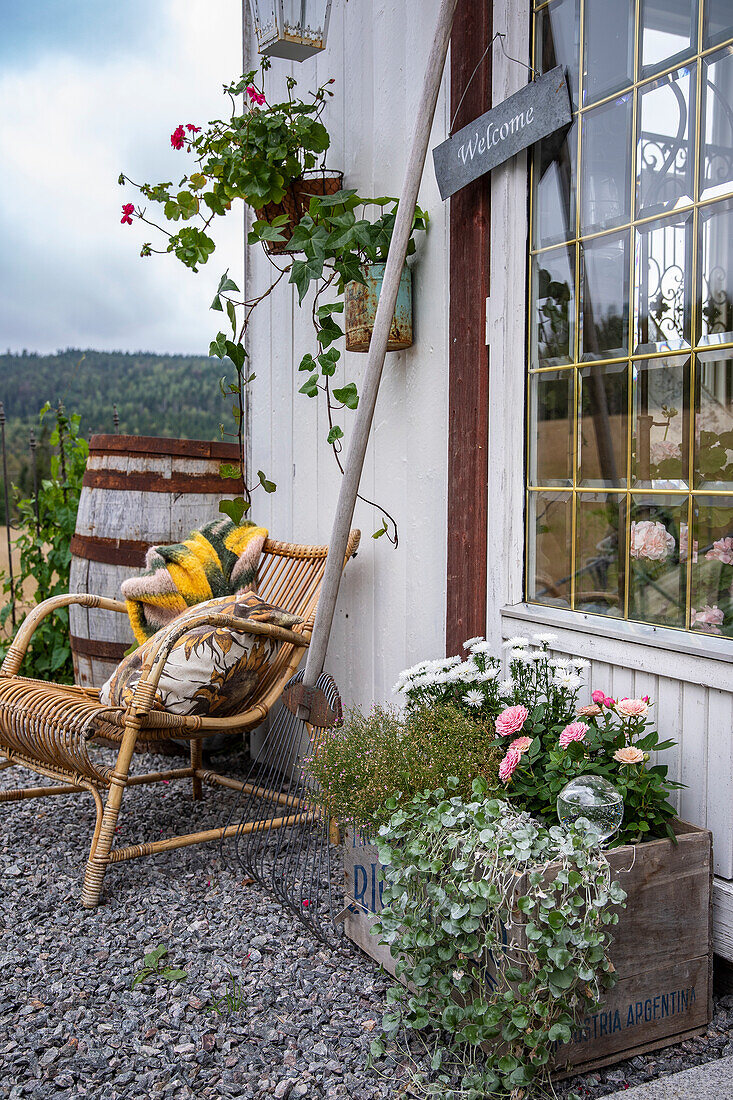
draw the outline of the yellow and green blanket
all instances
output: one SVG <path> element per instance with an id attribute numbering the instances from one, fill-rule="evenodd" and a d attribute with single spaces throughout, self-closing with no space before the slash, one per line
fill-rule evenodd
<path id="1" fill-rule="evenodd" d="M 211 522 L 196 530 L 183 543 L 151 547 L 147 552 L 145 573 L 124 582 L 121 587 L 135 638 L 141 644 L 191 606 L 213 598 L 253 589 L 256 584 L 259 559 L 268 531 L 248 520 L 237 526 L 226 517 Z"/>

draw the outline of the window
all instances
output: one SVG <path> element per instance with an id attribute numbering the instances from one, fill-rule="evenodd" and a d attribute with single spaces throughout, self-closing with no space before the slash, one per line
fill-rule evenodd
<path id="1" fill-rule="evenodd" d="M 552 0 L 534 6 L 532 63 L 542 72 L 560 64 L 566 68 L 574 111 L 572 124 L 534 147 L 531 185 L 527 495 L 527 600 L 580 611 L 733 637 L 733 4 L 728 0 Z"/>

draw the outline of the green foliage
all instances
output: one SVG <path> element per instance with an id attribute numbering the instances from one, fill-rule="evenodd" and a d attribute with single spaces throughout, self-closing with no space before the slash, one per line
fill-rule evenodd
<path id="1" fill-rule="evenodd" d="M 131 989 L 135 989 L 141 983 L 151 978 L 160 979 L 170 982 L 181 981 L 187 977 L 187 971 L 171 967 L 164 962 L 165 958 L 168 954 L 168 949 L 164 944 L 160 944 L 151 952 L 145 955 L 141 969 L 134 975 L 131 985 Z"/>
<path id="2" fill-rule="evenodd" d="M 212 1011 L 221 1016 L 226 1016 L 233 1015 L 241 1011 L 248 1003 L 246 994 L 244 990 L 241 986 L 238 987 L 236 980 L 230 971 L 229 976 L 230 990 L 222 996 L 216 999 L 206 1006 L 207 1011 Z"/>
<path id="3" fill-rule="evenodd" d="M 383 1018 L 384 1035 L 372 1044 L 372 1056 L 410 1052 L 400 1048 L 403 1032 L 420 1031 L 434 1074 L 414 1073 L 410 1093 L 450 1100 L 468 1096 L 506 1098 L 537 1094 L 534 1089 L 549 1081 L 549 1065 L 555 1044 L 570 1042 L 575 1019 L 593 1011 L 616 977 L 608 955 L 609 927 L 619 921 L 615 908 L 625 903 L 625 893 L 611 878 L 609 864 L 579 823 L 575 829 L 545 828 L 505 802 L 488 798 L 485 781 L 476 780 L 469 800 L 457 795 L 458 780 L 450 778 L 441 789 L 416 795 L 409 801 L 389 799 L 390 819 L 380 828 L 377 842 L 385 880 L 384 907 L 375 930 L 397 960 L 396 973 L 402 980 L 388 994 L 389 1009 Z"/>
<path id="4" fill-rule="evenodd" d="M 318 784 L 319 798 L 330 816 L 360 826 L 372 826 L 390 815 L 385 807 L 389 799 L 408 800 L 420 791 L 431 790 L 443 783 L 446 775 L 456 776 L 457 792 L 470 796 L 474 778 L 483 777 L 491 789 L 499 789 L 498 768 L 501 752 L 496 746 L 492 728 L 449 704 L 417 707 L 404 716 L 393 710 L 376 706 L 367 716 L 356 709 L 347 715 L 343 727 L 329 731 L 308 760 L 309 771 Z"/>
<path id="5" fill-rule="evenodd" d="M 74 533 L 82 480 L 88 455 L 88 444 L 79 434 L 80 418 L 78 414 L 68 416 L 60 404 L 55 412 L 55 425 L 48 442 L 58 450 L 51 458 L 49 475 L 41 480 L 37 497 L 18 498 L 16 505 L 18 517 L 15 545 L 20 552 L 20 567 L 12 586 L 9 576 L 3 576 L 3 592 L 10 597 L 12 587 L 17 607 L 22 607 L 29 580 L 35 585 L 32 597 L 36 605 L 49 597 L 69 592 L 70 543 Z M 69 639 L 69 611 L 65 607 L 41 622 L 34 634 L 22 671 L 30 677 L 73 684 L 73 665 Z M 0 611 L 0 625 L 5 627 L 11 616 L 12 601 L 9 597 Z M 40 423 L 44 424 L 50 406 L 47 402 L 40 413 Z M 9 639 L 2 646 L 3 654 L 10 644 Z"/>

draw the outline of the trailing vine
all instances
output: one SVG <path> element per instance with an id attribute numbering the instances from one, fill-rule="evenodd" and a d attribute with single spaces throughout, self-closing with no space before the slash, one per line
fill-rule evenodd
<path id="1" fill-rule="evenodd" d="M 467 802 L 454 793 L 458 781 L 448 778 L 444 788 L 416 795 L 407 803 L 391 800 L 392 817 L 379 831 L 377 842 L 385 879 L 384 908 L 374 929 L 397 959 L 396 973 L 406 984 L 396 984 L 388 993 L 389 1009 L 383 1018 L 383 1035 L 371 1044 L 372 1059 L 378 1059 L 402 1044 L 417 1033 L 422 1038 L 431 1069 L 413 1060 L 411 1093 L 448 1100 L 490 1096 L 517 1099 L 547 1082 L 558 1044 L 570 1042 L 576 1021 L 595 1007 L 616 978 L 608 953 L 610 932 L 627 895 L 614 880 L 594 833 L 582 819 L 570 830 L 556 826 L 548 828 L 504 801 L 488 797 L 484 780 L 473 781 L 473 800 Z"/>

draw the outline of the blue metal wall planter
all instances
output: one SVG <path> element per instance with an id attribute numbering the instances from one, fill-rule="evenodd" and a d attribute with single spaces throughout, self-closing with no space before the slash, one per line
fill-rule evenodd
<path id="1" fill-rule="evenodd" d="M 368 352 L 386 265 L 382 263 L 367 265 L 362 269 L 366 280 L 366 285 L 353 281 L 347 284 L 345 290 L 345 317 L 346 351 Z M 406 263 L 400 279 L 397 301 L 389 334 L 387 351 L 403 350 L 411 346 L 413 341 L 412 300 L 412 272 Z"/>

